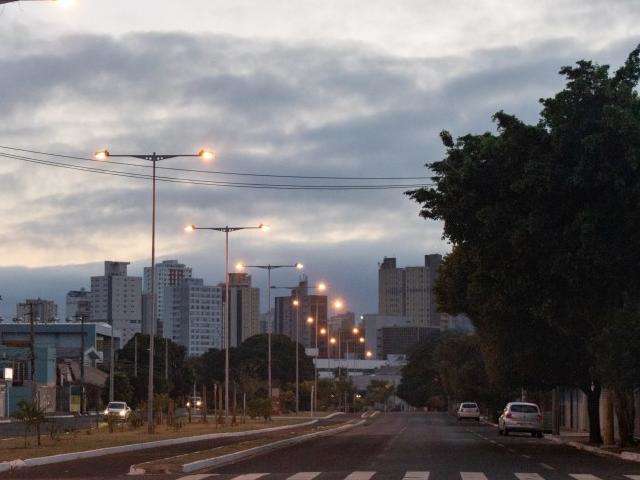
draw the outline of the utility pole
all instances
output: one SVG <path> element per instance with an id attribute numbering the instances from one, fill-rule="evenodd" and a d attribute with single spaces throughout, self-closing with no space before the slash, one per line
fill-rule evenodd
<path id="1" fill-rule="evenodd" d="M 165 337 L 165 381 L 168 381 L 168 374 L 169 370 L 168 365 L 168 339 L 169 338 Z"/>
<path id="2" fill-rule="evenodd" d="M 81 339 L 80 366 L 81 393 L 80 400 L 80 413 L 83 414 L 86 412 L 85 391 L 85 328 L 85 316 L 81 314 L 76 313 L 75 319 L 77 323 L 79 317 L 81 325 Z"/>
<path id="3" fill-rule="evenodd" d="M 37 397 L 36 369 L 35 356 L 35 341 L 34 320 L 33 303 L 28 300 L 27 303 L 29 306 L 30 328 L 30 364 L 31 368 L 32 390 L 32 402 L 35 404 Z"/>
<path id="4" fill-rule="evenodd" d="M 138 373 L 138 344 L 137 340 L 138 336 L 136 333 L 134 336 L 134 377 L 136 377 L 137 379 Z"/>

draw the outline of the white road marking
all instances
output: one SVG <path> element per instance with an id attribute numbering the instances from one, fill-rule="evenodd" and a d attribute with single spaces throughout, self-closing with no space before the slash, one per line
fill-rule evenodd
<path id="1" fill-rule="evenodd" d="M 377 472 L 373 471 L 354 471 L 343 480 L 368 480 L 372 478 L 375 474 Z"/>
<path id="2" fill-rule="evenodd" d="M 235 477 L 234 476 L 232 480 L 257 480 L 257 479 L 262 477 L 268 475 L 267 473 L 254 473 L 250 474 L 243 474 Z"/>
<path id="3" fill-rule="evenodd" d="M 531 456 L 526 454 L 525 454 L 520 455 L 524 458 L 529 459 L 533 458 Z"/>
<path id="4" fill-rule="evenodd" d="M 601 480 L 597 476 L 590 474 L 570 474 L 570 476 L 577 480 Z"/>
<path id="5" fill-rule="evenodd" d="M 640 480 L 640 475 L 625 475 L 625 477 L 629 478 L 631 480 Z"/>
<path id="6" fill-rule="evenodd" d="M 548 470 L 555 470 L 555 468 L 545 463 L 540 463 L 540 465 L 544 468 Z"/>
<path id="7" fill-rule="evenodd" d="M 404 476 L 404 480 L 428 480 L 429 478 L 430 472 L 426 471 L 407 471 Z"/>
<path id="8" fill-rule="evenodd" d="M 299 472 L 289 477 L 288 478 L 287 480 L 311 480 L 321 474 L 321 472 Z"/>
<path id="9" fill-rule="evenodd" d="M 182 477 L 181 477 L 176 480 L 203 480 L 212 477 L 217 476 L 217 474 L 191 474 L 193 475 L 189 475 Z"/>
<path id="10" fill-rule="evenodd" d="M 462 480 L 487 480 L 487 477 L 481 472 L 460 472 L 460 473 Z"/>
<path id="11" fill-rule="evenodd" d="M 520 480 L 545 480 L 539 474 L 535 473 L 515 473 L 515 476 Z"/>

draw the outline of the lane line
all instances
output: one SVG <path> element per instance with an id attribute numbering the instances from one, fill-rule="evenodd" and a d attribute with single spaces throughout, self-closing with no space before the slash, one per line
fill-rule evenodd
<path id="1" fill-rule="evenodd" d="M 372 478 L 376 473 L 375 471 L 354 471 L 343 480 L 368 480 Z"/>
<path id="2" fill-rule="evenodd" d="M 484 473 L 480 472 L 460 472 L 460 473 L 462 480 L 488 480 Z"/>
<path id="3" fill-rule="evenodd" d="M 289 477 L 288 478 L 287 480 L 311 480 L 321 474 L 321 472 L 299 472 Z"/>
<path id="4" fill-rule="evenodd" d="M 626 477 L 630 479 L 631 480 L 640 480 L 640 475 L 623 475 Z"/>
<path id="5" fill-rule="evenodd" d="M 234 476 L 232 480 L 257 480 L 257 479 L 262 477 L 268 475 L 268 473 L 253 473 L 249 474 L 243 474 L 235 477 Z"/>
<path id="6" fill-rule="evenodd" d="M 577 480 L 601 480 L 597 476 L 590 474 L 568 474 L 572 477 Z"/>
<path id="7" fill-rule="evenodd" d="M 426 471 L 407 471 L 404 476 L 404 480 L 428 480 L 429 478 L 430 472 Z M 634 480 L 636 479 L 631 479 Z"/>
<path id="8" fill-rule="evenodd" d="M 531 456 L 526 454 L 525 454 L 520 455 L 524 458 L 529 459 L 533 458 Z"/>
<path id="9" fill-rule="evenodd" d="M 536 473 L 515 473 L 514 475 L 520 480 L 544 480 L 544 478 L 538 474 Z"/>
<path id="10" fill-rule="evenodd" d="M 204 480 L 204 479 L 212 477 L 217 476 L 217 474 L 191 474 L 193 475 L 189 475 L 178 478 L 177 480 Z"/>
<path id="11" fill-rule="evenodd" d="M 548 470 L 555 470 L 555 468 L 545 463 L 540 463 L 540 465 L 544 468 Z"/>

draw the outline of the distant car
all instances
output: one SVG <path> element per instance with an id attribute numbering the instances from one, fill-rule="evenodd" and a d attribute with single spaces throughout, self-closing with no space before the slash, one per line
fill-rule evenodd
<path id="1" fill-rule="evenodd" d="M 186 407 L 191 409 L 194 411 L 200 411 L 202 407 L 202 401 L 201 397 L 195 396 L 189 398 L 186 404 Z"/>
<path id="2" fill-rule="evenodd" d="M 520 402 L 512 402 L 507 405 L 499 419 L 499 434 L 508 436 L 510 432 L 523 432 L 530 433 L 533 437 L 543 438 L 543 416 L 538 405 L 532 403 Z"/>
<path id="3" fill-rule="evenodd" d="M 480 411 L 478 405 L 474 402 L 465 402 L 460 404 L 457 413 L 457 418 L 459 422 L 465 419 L 470 419 L 475 420 L 479 422 L 480 418 Z"/>
<path id="4" fill-rule="evenodd" d="M 125 402 L 119 402 L 115 401 L 109 403 L 103 413 L 105 420 L 112 419 L 126 421 L 131 413 L 131 410 Z"/>

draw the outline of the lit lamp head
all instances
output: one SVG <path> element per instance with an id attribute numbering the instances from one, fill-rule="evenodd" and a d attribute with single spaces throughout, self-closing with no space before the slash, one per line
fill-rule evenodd
<path id="1" fill-rule="evenodd" d="M 265 224 L 260 223 L 259 228 L 260 229 L 264 232 L 268 232 L 270 230 L 270 226 Z"/>
<path id="2" fill-rule="evenodd" d="M 314 321 L 313 317 L 309 316 L 307 319 L 307 323 L 310 325 L 314 323 Z"/>
<path id="3" fill-rule="evenodd" d="M 366 356 L 367 358 L 371 358 L 373 355 L 373 354 L 370 350 L 366 352 Z"/>
<path id="4" fill-rule="evenodd" d="M 327 333 L 326 327 L 325 329 L 324 327 L 320 329 L 319 333 L 322 335 L 326 335 Z"/>
<path id="5" fill-rule="evenodd" d="M 359 340 L 360 343 L 365 343 L 365 339 L 364 337 L 360 337 Z"/>
<path id="6" fill-rule="evenodd" d="M 94 157 L 97 161 L 98 160 L 102 161 L 107 160 L 110 155 L 108 150 L 106 149 L 102 149 L 104 150 L 99 150 L 95 152 Z"/>
<path id="7" fill-rule="evenodd" d="M 338 299 L 334 303 L 334 307 L 337 309 L 341 309 L 344 305 L 343 301 Z"/>
<path id="8" fill-rule="evenodd" d="M 302 263 L 298 262 L 297 261 L 296 266 L 295 264 L 296 269 L 301 270 L 305 267 L 304 266 Z"/>
<path id="9" fill-rule="evenodd" d="M 244 270 L 245 266 L 245 264 L 241 262 L 240 262 L 236 264 L 236 269 L 237 271 L 241 271 Z"/>
<path id="10" fill-rule="evenodd" d="M 292 305 L 296 307 L 300 306 L 299 305 L 299 301 L 298 299 L 294 299 L 292 302 Z"/>
<path id="11" fill-rule="evenodd" d="M 215 154 L 212 150 L 206 149 L 202 149 L 198 151 L 197 155 L 205 161 L 211 161 L 215 159 Z"/>
<path id="12" fill-rule="evenodd" d="M 359 329 L 356 327 L 354 327 L 352 331 L 354 335 L 358 335 L 359 333 Z"/>
<path id="13" fill-rule="evenodd" d="M 192 224 L 185 227 L 184 230 L 185 232 L 190 233 L 196 230 L 196 226 Z"/>
<path id="14" fill-rule="evenodd" d="M 337 340 L 336 339 L 335 337 L 331 337 L 330 339 L 330 343 L 333 345 L 335 345 Z"/>
<path id="15" fill-rule="evenodd" d="M 322 292 L 326 291 L 327 287 L 327 286 L 324 282 L 320 282 L 317 286 L 318 291 Z"/>

